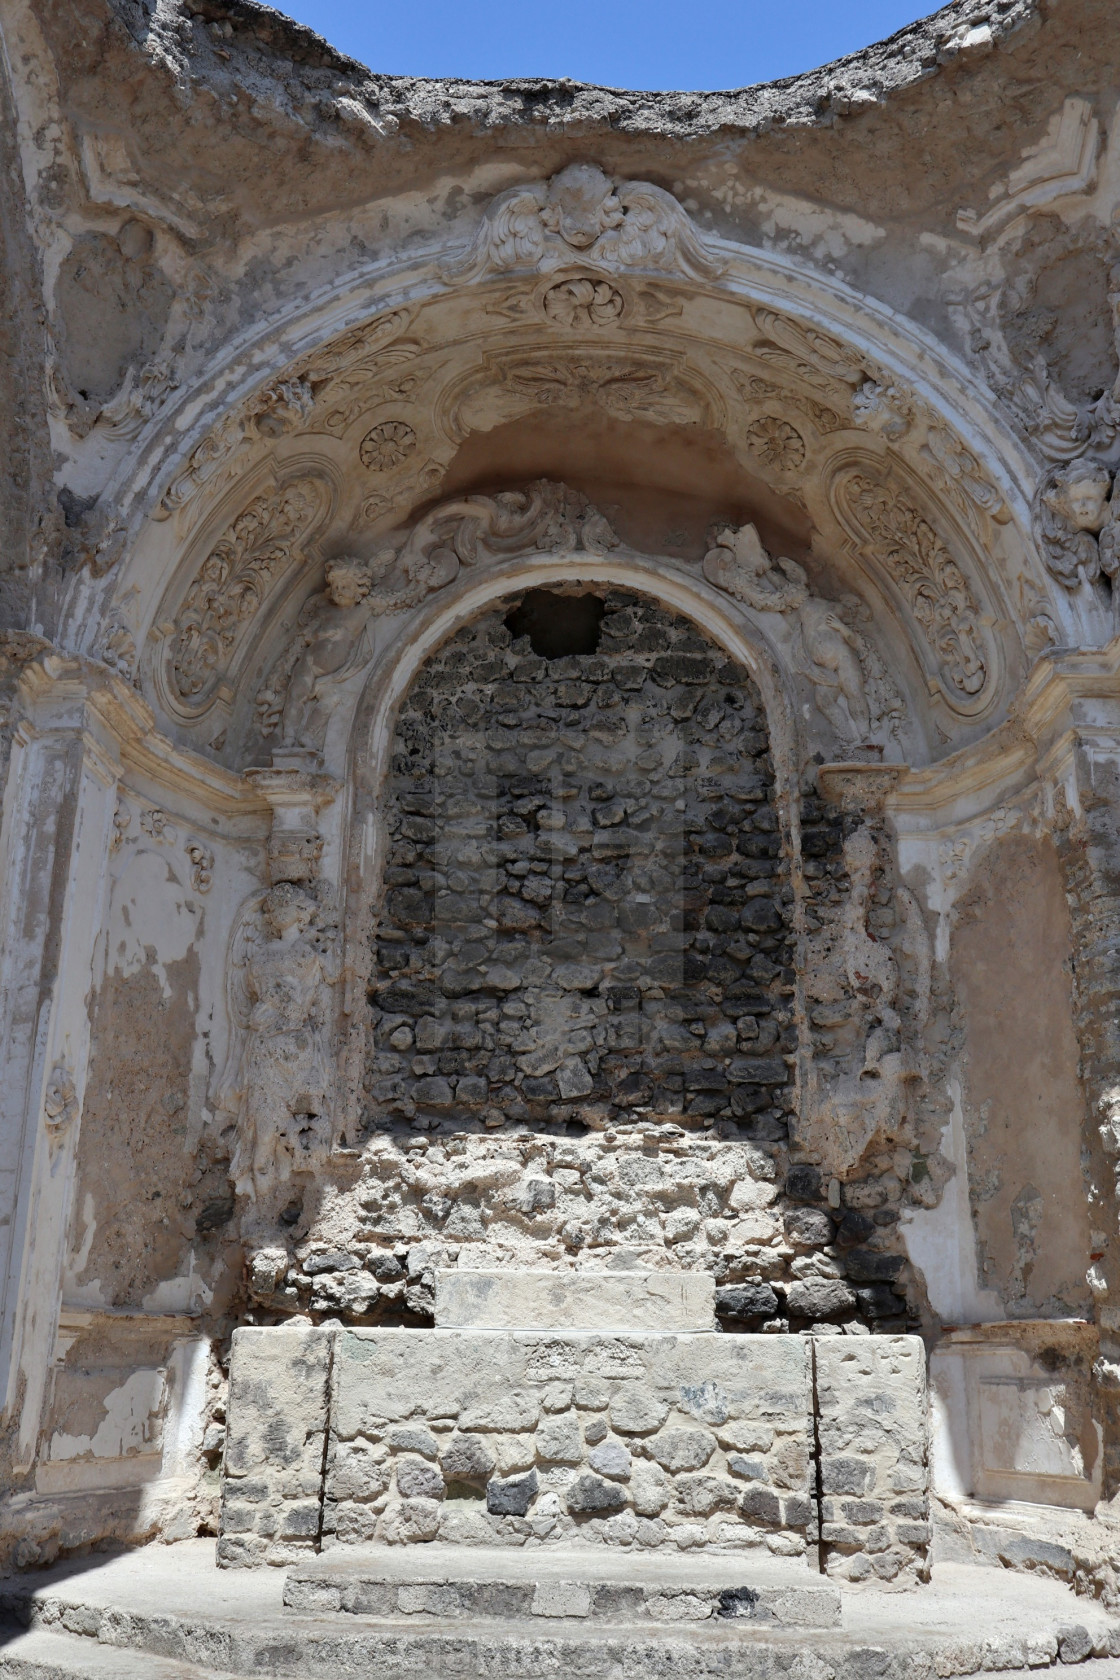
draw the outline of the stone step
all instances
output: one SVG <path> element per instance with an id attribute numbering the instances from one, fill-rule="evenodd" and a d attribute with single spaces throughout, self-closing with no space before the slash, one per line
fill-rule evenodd
<path id="1" fill-rule="evenodd" d="M 367 1619 L 526 1619 L 530 1627 L 539 1618 L 569 1622 L 594 1621 L 633 1626 L 714 1621 L 819 1629 L 841 1626 L 841 1595 L 837 1584 L 808 1569 L 803 1561 L 709 1553 L 701 1557 L 628 1554 L 600 1547 L 474 1548 L 435 1543 L 421 1547 L 339 1547 L 288 1570 L 282 1600 L 289 1611 L 321 1615 L 341 1612 Z"/>
<path id="2" fill-rule="evenodd" d="M 31 1627 L 0 1645 L 0 1680 L 230 1680 L 241 1675 L 287 1680 L 554 1680 L 565 1672 L 592 1680 L 639 1674 L 650 1680 L 787 1680 L 791 1671 L 820 1680 L 915 1680 L 1084 1666 L 1086 1680 L 1120 1680 L 1120 1626 L 1100 1608 L 1056 1582 L 983 1567 L 939 1564 L 933 1586 L 907 1591 L 843 1592 L 840 1627 L 793 1626 L 719 1613 L 697 1601 L 696 1620 L 672 1623 L 557 1615 L 443 1616 L 423 1611 L 380 1619 L 359 1614 L 313 1613 L 284 1607 L 280 1570 L 219 1571 L 212 1541 L 143 1549 L 111 1560 L 94 1558 L 0 1583 L 0 1615 Z M 419 1546 L 398 1553 L 415 1577 L 426 1573 Z M 618 1576 L 637 1576 L 645 1560 L 620 1553 Z M 526 1573 L 542 1564 L 544 1549 L 521 1552 Z M 41 1635 L 58 1643 L 50 1647 L 31 1643 Z"/>
<path id="3" fill-rule="evenodd" d="M 176 1660 L 156 1657 L 146 1650 L 119 1649 L 79 1635 L 46 1631 L 41 1629 L 17 1632 L 0 1628 L 0 1680 L 233 1680 L 215 1670 Z"/>

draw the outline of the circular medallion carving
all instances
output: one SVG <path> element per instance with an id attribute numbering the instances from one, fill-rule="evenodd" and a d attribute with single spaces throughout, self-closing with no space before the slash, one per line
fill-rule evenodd
<path id="1" fill-rule="evenodd" d="M 607 281 L 579 278 L 561 282 L 548 289 L 543 298 L 544 313 L 550 321 L 568 328 L 613 325 L 621 318 L 625 306 L 622 294 Z"/>
<path id="2" fill-rule="evenodd" d="M 746 436 L 749 447 L 762 463 L 779 471 L 791 471 L 801 467 L 805 457 L 805 445 L 803 437 L 790 423 L 775 416 L 766 415 L 747 428 Z"/>
<path id="3" fill-rule="evenodd" d="M 359 456 L 363 465 L 375 471 L 384 471 L 395 467 L 412 453 L 417 443 L 416 435 L 412 427 L 404 421 L 388 420 L 376 424 L 363 438 L 359 447 Z"/>

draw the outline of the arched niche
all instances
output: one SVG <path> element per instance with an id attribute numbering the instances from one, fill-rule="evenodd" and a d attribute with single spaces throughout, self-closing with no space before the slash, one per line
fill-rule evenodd
<path id="1" fill-rule="evenodd" d="M 887 584 L 872 541 L 844 524 L 830 498 L 843 461 L 862 456 L 875 476 L 922 511 L 957 566 L 992 672 L 976 705 L 936 705 L 926 731 L 934 757 L 970 741 L 1001 717 L 1042 644 L 1078 635 L 1072 603 L 1041 568 L 1028 531 L 1033 467 L 936 340 L 844 286 L 757 250 L 714 240 L 706 267 L 612 262 L 571 252 L 538 268 L 454 271 L 456 251 L 434 250 L 365 279 L 342 281 L 303 315 L 260 331 L 141 441 L 120 486 L 116 573 L 102 585 L 73 592 L 74 627 L 91 653 L 134 646 L 143 684 L 173 734 L 180 722 L 147 685 L 152 639 L 176 635 L 174 612 L 270 475 L 277 484 L 307 472 L 333 484 L 331 515 L 263 597 L 250 641 L 268 643 L 310 566 L 343 551 L 370 556 L 447 495 L 496 492 L 542 475 L 564 479 L 610 509 L 628 547 L 698 565 L 711 523 L 753 521 L 771 550 L 804 563 L 823 594 L 851 593 L 869 619 L 883 624 L 920 695 L 932 673 L 929 642 L 909 600 Z M 206 726 L 185 737 L 203 752 L 225 731 Z"/>
<path id="2" fill-rule="evenodd" d="M 364 1130 L 474 1134 L 507 1125 L 595 1129 L 652 1116 L 726 1137 L 785 1143 L 794 1106 L 799 863 L 798 730 L 770 655 L 693 592 L 655 588 L 648 571 L 575 553 L 560 564 L 530 564 L 444 611 L 364 693 L 351 738 L 351 843 L 344 918 L 351 1027 L 345 1102 Z M 516 608 L 531 600 L 552 614 L 564 597 L 600 608 L 603 643 L 542 658 L 517 631 Z M 424 739 L 405 765 L 403 743 Z"/>

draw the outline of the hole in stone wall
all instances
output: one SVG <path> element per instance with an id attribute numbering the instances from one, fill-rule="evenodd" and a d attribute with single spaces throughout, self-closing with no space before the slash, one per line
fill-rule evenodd
<path id="1" fill-rule="evenodd" d="M 536 588 L 527 592 L 519 604 L 506 616 L 505 625 L 515 639 L 528 635 L 534 654 L 549 659 L 593 654 L 598 650 L 604 610 L 603 600 L 595 594 L 571 595 Z"/>

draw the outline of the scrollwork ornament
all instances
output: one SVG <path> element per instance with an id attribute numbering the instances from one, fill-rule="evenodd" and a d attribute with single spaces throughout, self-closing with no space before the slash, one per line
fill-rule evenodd
<path id="1" fill-rule="evenodd" d="M 372 560 L 338 559 L 327 564 L 324 589 L 310 598 L 301 609 L 294 636 L 259 690 L 256 706 L 259 728 L 265 737 L 278 733 L 283 745 L 321 749 L 339 685 L 366 663 L 371 653 L 368 631 L 371 620 L 414 608 L 429 594 L 452 583 L 462 566 L 476 566 L 516 554 L 570 550 L 601 555 L 619 542 L 605 518 L 581 494 L 542 479 L 522 491 L 504 492 L 494 497 L 470 496 L 437 506 L 398 544 L 381 550 Z"/>
<path id="2" fill-rule="evenodd" d="M 588 163 L 572 164 L 547 181 L 531 182 L 498 195 L 487 209 L 480 227 L 467 252 L 445 269 L 447 279 L 474 280 L 489 272 L 553 269 L 579 261 L 613 271 L 631 268 L 675 272 L 692 279 L 711 279 L 725 266 L 710 249 L 674 196 L 647 181 L 613 182 L 598 166 Z"/>
<path id="3" fill-rule="evenodd" d="M 288 484 L 277 494 L 257 496 L 237 518 L 203 563 L 178 610 L 167 662 L 170 684 L 178 701 L 200 708 L 229 665 L 244 629 L 255 616 L 270 589 L 282 573 L 302 558 L 301 544 L 322 511 L 325 490 L 318 480 L 307 479 Z"/>
<path id="4" fill-rule="evenodd" d="M 846 475 L 833 490 L 846 525 L 858 531 L 882 569 L 903 598 L 935 662 L 946 697 L 966 710 L 973 710 L 985 692 L 990 678 L 990 659 L 981 626 L 982 612 L 959 565 L 927 518 L 894 485 L 878 483 L 858 471 Z"/>

